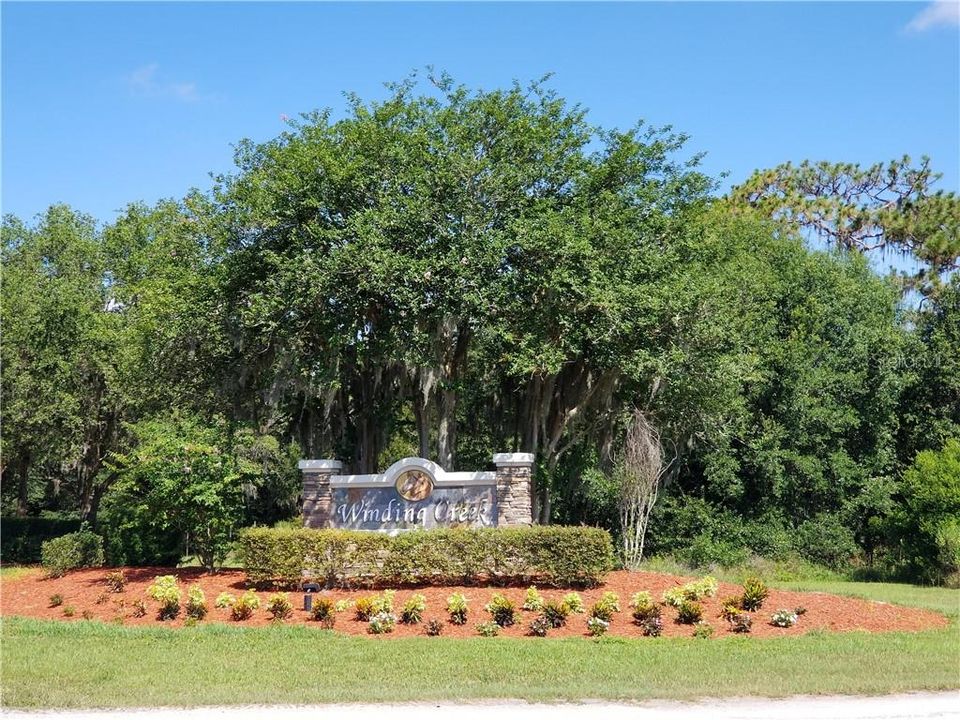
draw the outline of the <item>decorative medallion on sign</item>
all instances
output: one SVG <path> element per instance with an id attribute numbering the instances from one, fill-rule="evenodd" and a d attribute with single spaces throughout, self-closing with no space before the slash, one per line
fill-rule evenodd
<path id="1" fill-rule="evenodd" d="M 433 491 L 434 485 L 434 480 L 428 473 L 421 469 L 412 469 L 401 472 L 396 478 L 395 487 L 400 496 L 406 500 L 413 502 L 417 502 L 425 499 L 430 496 Z"/>

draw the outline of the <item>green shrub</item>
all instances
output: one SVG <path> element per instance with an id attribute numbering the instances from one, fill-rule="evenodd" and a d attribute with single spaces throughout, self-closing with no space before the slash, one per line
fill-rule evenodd
<path id="1" fill-rule="evenodd" d="M 395 536 L 358 531 L 338 530 L 251 528 L 241 532 L 237 544 L 238 554 L 251 582 L 294 587 L 306 576 L 321 579 L 329 586 L 470 582 L 520 582 L 535 579 L 545 584 L 590 586 L 599 583 L 612 567 L 613 551 L 610 535 L 604 530 L 582 527 L 535 526 L 469 529 L 462 528 L 419 530 Z"/>
<path id="2" fill-rule="evenodd" d="M 714 631 L 713 626 L 706 622 L 702 621 L 695 622 L 693 637 L 700 639 L 708 639 L 713 635 Z"/>
<path id="3" fill-rule="evenodd" d="M 750 611 L 754 611 L 761 608 L 769 593 L 767 586 L 761 579 L 754 577 L 747 579 L 743 585 L 743 594 L 739 601 L 739 605 L 743 610 Z"/>
<path id="4" fill-rule="evenodd" d="M 397 618 L 392 612 L 381 611 L 373 615 L 369 621 L 368 632 L 375 634 L 383 634 L 392 632 L 396 624 Z"/>
<path id="5" fill-rule="evenodd" d="M 787 560 L 794 554 L 794 543 L 790 532 L 781 520 L 770 517 L 761 520 L 745 522 L 743 529 L 743 540 L 753 553 L 759 556 L 773 560 Z M 725 567 L 733 567 L 732 564 Z"/>
<path id="6" fill-rule="evenodd" d="M 526 592 L 525 600 L 522 609 L 531 611 L 538 612 L 542 609 L 544 601 L 542 597 L 535 586 L 531 586 Z"/>
<path id="7" fill-rule="evenodd" d="M 706 597 L 711 597 L 715 596 L 718 589 L 718 584 L 715 578 L 711 576 L 706 576 L 698 580 L 690 582 L 680 587 L 671 588 L 663 593 L 663 602 L 668 605 L 675 607 L 679 607 L 684 601 L 698 601 Z"/>
<path id="8" fill-rule="evenodd" d="M 190 539 L 190 549 L 205 568 L 212 570 L 224 560 L 231 549 L 233 538 L 253 497 L 244 489 L 257 484 L 257 477 L 263 466 L 260 462 L 244 462 L 238 455 L 236 445 L 242 439 L 225 423 L 211 423 L 199 417 L 181 412 L 143 419 L 128 428 L 136 439 L 132 449 L 124 453 L 114 453 L 111 459 L 111 472 L 116 477 L 105 498 L 111 507 L 110 515 L 149 534 L 151 529 L 170 530 Z"/>
<path id="9" fill-rule="evenodd" d="M 114 593 L 121 593 L 124 591 L 127 580 L 123 569 L 118 570 L 107 573 L 105 581 L 108 588 Z"/>
<path id="10" fill-rule="evenodd" d="M 62 594 L 55 594 L 50 596 L 49 601 L 49 607 L 57 607 L 62 605 L 64 600 Z"/>
<path id="11" fill-rule="evenodd" d="M 443 628 L 443 623 L 437 619 L 430 619 L 425 626 L 425 633 L 429 636 L 438 636 L 442 634 Z"/>
<path id="12" fill-rule="evenodd" d="M 381 613 L 393 613 L 393 599 L 396 593 L 396 590 L 387 590 L 382 593 L 374 595 L 358 598 L 354 603 L 355 618 L 359 621 L 368 621 L 374 615 Z"/>
<path id="13" fill-rule="evenodd" d="M 927 582 L 946 583 L 952 586 L 960 586 L 960 437 L 946 442 L 941 451 L 926 451 L 918 453 L 912 465 L 903 474 L 904 507 L 898 518 L 898 529 L 908 565 L 915 576 Z"/>
<path id="14" fill-rule="evenodd" d="M 145 603 L 142 599 L 138 599 L 133 602 L 132 618 L 133 617 L 137 618 L 145 616 L 147 612 L 147 608 Z"/>
<path id="15" fill-rule="evenodd" d="M 752 624 L 752 617 L 747 613 L 739 613 L 728 619 L 728 621 L 732 632 L 744 634 L 751 632 Z"/>
<path id="16" fill-rule="evenodd" d="M 396 594 L 396 590 L 386 590 L 381 593 L 373 597 L 373 605 L 372 605 L 374 614 L 383 613 L 393 613 L 393 600 Z"/>
<path id="17" fill-rule="evenodd" d="M 660 609 L 653 600 L 651 594 L 645 591 L 641 591 L 634 594 L 631 599 L 630 606 L 632 610 L 632 616 L 636 624 L 640 625 L 649 618 L 660 613 Z"/>
<path id="18" fill-rule="evenodd" d="M 702 620 L 703 609 L 701 604 L 692 600 L 683 600 L 677 608 L 677 622 L 681 624 L 694 624 Z"/>
<path id="19" fill-rule="evenodd" d="M 476 627 L 478 634 L 484 637 L 493 637 L 499 634 L 501 626 L 494 622 L 489 621 L 478 624 Z"/>
<path id="20" fill-rule="evenodd" d="M 450 616 L 450 623 L 457 625 L 463 625 L 467 623 L 468 606 L 468 602 L 465 596 L 461 593 L 452 593 L 447 600 L 447 609 Z"/>
<path id="21" fill-rule="evenodd" d="M 794 626 L 798 621 L 799 617 L 797 613 L 786 609 L 779 609 L 771 616 L 771 620 L 770 624 L 777 627 L 786 628 Z"/>
<path id="22" fill-rule="evenodd" d="M 551 627 L 554 627 L 549 619 L 544 615 L 540 615 L 532 621 L 529 627 L 529 634 L 539 637 L 545 637 Z"/>
<path id="23" fill-rule="evenodd" d="M 217 597 L 215 603 L 215 607 L 219 609 L 224 609 L 231 608 L 236 601 L 236 597 L 227 592 L 222 592 Z"/>
<path id="24" fill-rule="evenodd" d="M 662 634 L 663 625 L 663 621 L 661 616 L 658 614 L 645 620 L 641 627 L 645 636 L 658 637 Z"/>
<path id="25" fill-rule="evenodd" d="M 609 627 L 609 622 L 598 617 L 591 616 L 587 618 L 586 622 L 588 633 L 594 637 L 599 637 L 605 634 Z"/>
<path id="26" fill-rule="evenodd" d="M 276 593 L 269 598 L 266 604 L 266 609 L 272 620 L 276 622 L 281 622 L 289 618 L 293 615 L 293 607 L 287 593 Z"/>
<path id="27" fill-rule="evenodd" d="M 316 621 L 322 621 L 331 617 L 335 617 L 335 607 L 334 603 L 330 598 L 324 597 L 318 597 L 313 600 L 312 607 L 310 613 L 310 617 Z"/>
<path id="28" fill-rule="evenodd" d="M 426 608 L 426 599 L 424 595 L 420 594 L 414 594 L 407 600 L 402 609 L 400 619 L 403 624 L 415 624 L 419 623 Z"/>
<path id="29" fill-rule="evenodd" d="M 180 611 L 181 592 L 178 586 L 177 577 L 170 575 L 155 577 L 154 583 L 148 587 L 147 595 L 160 604 L 158 612 L 158 620 L 171 620 L 177 617 Z"/>
<path id="30" fill-rule="evenodd" d="M 254 611 L 258 609 L 260 605 L 259 600 L 253 591 L 248 590 L 232 603 L 231 608 L 231 618 L 235 621 L 240 621 L 248 619 L 253 615 Z"/>
<path id="31" fill-rule="evenodd" d="M 851 559 L 860 553 L 852 530 L 839 516 L 831 514 L 822 514 L 799 525 L 794 533 L 794 542 L 797 552 L 803 557 L 815 563 L 836 569 L 848 567 Z"/>
<path id="32" fill-rule="evenodd" d="M 549 601 L 544 604 L 542 617 L 548 621 L 551 627 L 556 628 L 564 626 L 570 611 L 569 607 L 563 602 L 553 601 Z"/>
<path id="33" fill-rule="evenodd" d="M 187 595 L 186 613 L 187 617 L 197 621 L 203 620 L 206 616 L 208 612 L 208 608 L 203 590 L 198 585 L 194 585 L 189 588 Z"/>
<path id="34" fill-rule="evenodd" d="M 66 617 L 73 617 L 75 614 L 75 608 L 71 605 L 67 605 L 63 607 L 63 615 Z"/>
<path id="35" fill-rule="evenodd" d="M 368 621 L 375 613 L 374 606 L 375 596 L 359 597 L 354 603 L 354 612 L 356 620 L 364 622 Z"/>
<path id="36" fill-rule="evenodd" d="M 60 577 L 70 570 L 85 567 L 98 567 L 104 565 L 103 537 L 85 529 L 43 542 L 41 550 L 41 564 L 50 577 Z"/>
<path id="37" fill-rule="evenodd" d="M 607 591 L 601 597 L 591 608 L 589 616 L 598 618 L 608 622 L 612 620 L 614 613 L 620 612 L 619 599 L 615 593 Z"/>
<path id="38" fill-rule="evenodd" d="M 738 597 L 727 597 L 721 603 L 721 609 L 719 616 L 724 619 L 728 620 L 737 615 L 744 609 L 741 606 L 742 598 Z"/>
<path id="39" fill-rule="evenodd" d="M 658 604 L 651 602 L 649 603 L 643 603 L 634 607 L 632 611 L 632 616 L 635 624 L 641 626 L 650 619 L 661 617 L 661 608 Z"/>
<path id="40" fill-rule="evenodd" d="M 562 599 L 562 603 L 567 606 L 570 612 L 580 614 L 585 612 L 585 608 L 579 594 L 575 592 L 571 592 L 564 595 Z"/>
<path id="41" fill-rule="evenodd" d="M 115 566 L 145 566 L 168 567 L 176 566 L 183 555 L 183 535 L 176 529 L 158 525 L 151 509 L 145 506 L 132 507 L 124 498 L 116 498 L 107 493 L 102 502 L 97 522 L 98 528 L 104 537 L 106 563 Z"/>
<path id="42" fill-rule="evenodd" d="M 516 607 L 513 602 L 500 593 L 495 593 L 491 599 L 484 608 L 491 616 L 493 621 L 501 627 L 505 627 L 512 626 L 516 620 Z"/>
<path id="43" fill-rule="evenodd" d="M 695 537 L 689 545 L 676 551 L 677 558 L 687 565 L 693 568 L 707 568 L 718 566 L 726 568 L 735 567 L 745 562 L 750 554 L 748 548 L 738 542 L 715 538 L 708 534 L 702 534 Z"/>

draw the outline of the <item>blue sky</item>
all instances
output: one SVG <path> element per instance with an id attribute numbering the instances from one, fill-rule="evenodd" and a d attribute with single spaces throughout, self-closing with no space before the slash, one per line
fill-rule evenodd
<path id="1" fill-rule="evenodd" d="M 806 158 L 867 162 L 927 153 L 944 176 L 943 187 L 957 191 L 960 180 L 960 40 L 955 5 L 916 3 L 353 4 L 156 4 L 2 3 L 2 209 L 29 219 L 53 202 L 66 202 L 107 222 L 128 202 L 181 196 L 191 187 L 209 188 L 209 173 L 231 170 L 232 144 L 244 136 L 263 141 L 283 131 L 282 117 L 324 106 L 343 111 L 342 90 L 352 90 L 367 98 L 383 96 L 383 84 L 431 64 L 471 86 L 491 88 L 553 72 L 555 90 L 590 109 L 590 120 L 605 126 L 629 126 L 640 118 L 690 133 L 690 150 L 707 151 L 704 169 L 713 174 L 730 171 L 730 182 L 744 179 L 753 169 Z"/>

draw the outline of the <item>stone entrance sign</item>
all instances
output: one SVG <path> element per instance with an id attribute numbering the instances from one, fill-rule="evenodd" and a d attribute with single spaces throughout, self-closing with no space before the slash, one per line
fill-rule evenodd
<path id="1" fill-rule="evenodd" d="M 342 464 L 335 460 L 301 460 L 298 465 L 303 474 L 303 513 L 305 526 L 388 531 L 430 527 L 528 525 L 532 523 L 531 484 L 532 453 L 503 453 L 492 456 L 496 471 L 448 472 L 434 462 L 421 458 L 406 458 L 395 463 L 382 474 L 360 475 L 341 475 Z"/>

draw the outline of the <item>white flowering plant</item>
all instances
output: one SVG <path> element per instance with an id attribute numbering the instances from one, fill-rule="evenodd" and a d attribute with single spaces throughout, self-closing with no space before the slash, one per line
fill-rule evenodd
<path id="1" fill-rule="evenodd" d="M 794 626 L 798 621 L 798 614 L 793 611 L 785 609 L 778 609 L 771 617 L 771 624 L 777 627 L 786 628 Z"/>
<path id="2" fill-rule="evenodd" d="M 609 622 L 598 617 L 591 616 L 587 619 L 586 624 L 588 632 L 592 637 L 599 637 L 605 634 L 609 627 Z"/>
<path id="3" fill-rule="evenodd" d="M 381 611 L 370 617 L 368 631 L 373 634 L 383 634 L 392 632 L 396 625 L 397 619 L 393 613 Z"/>

